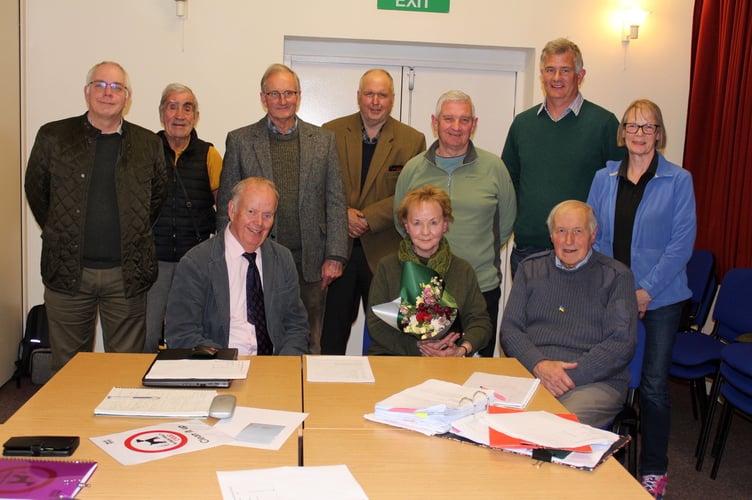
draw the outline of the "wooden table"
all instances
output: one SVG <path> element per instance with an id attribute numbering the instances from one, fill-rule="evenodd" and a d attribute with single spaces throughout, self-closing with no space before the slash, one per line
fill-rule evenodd
<path id="1" fill-rule="evenodd" d="M 78 435 L 83 439 L 73 459 L 94 459 L 100 466 L 79 498 L 186 498 L 209 499 L 222 498 L 215 471 L 261 468 L 298 464 L 301 457 L 305 465 L 346 464 L 370 498 L 614 498 L 648 498 L 647 494 L 617 461 L 610 459 L 592 473 L 546 463 L 537 468 L 530 459 L 497 451 L 366 421 L 362 415 L 373 411 L 374 403 L 400 390 L 432 378 L 462 383 L 475 371 L 522 376 L 530 375 L 515 359 L 484 358 L 442 359 L 403 357 L 369 357 L 376 384 L 307 383 L 301 380 L 301 357 L 252 357 L 248 380 L 236 380 L 226 392 L 235 394 L 239 405 L 310 413 L 304 424 L 302 458 L 299 453 L 299 440 L 292 436 L 279 451 L 223 446 L 132 466 L 123 466 L 90 442 L 88 438 L 151 425 L 153 419 L 93 416 L 93 410 L 113 386 L 136 387 L 154 355 L 81 353 L 72 360 L 0 428 L 0 440 L 13 435 L 49 434 Z M 528 408 L 561 411 L 563 407 L 546 390 L 538 390 Z"/>
<path id="2" fill-rule="evenodd" d="M 461 384 L 475 371 L 514 376 L 531 377 L 530 373 L 514 358 L 446 358 L 370 356 L 369 361 L 377 383 L 337 383 L 303 382 L 303 411 L 310 413 L 304 424 L 305 429 L 385 429 L 384 425 L 368 421 L 363 418 L 364 414 L 373 412 L 374 404 L 401 390 L 421 383 L 430 378 L 439 379 Z M 538 390 L 527 408 L 538 410 L 561 411 L 561 405 L 548 391 Z"/>
<path id="3" fill-rule="evenodd" d="M 93 410 L 113 386 L 140 387 L 141 377 L 155 356 L 147 354 L 79 353 L 0 428 L 0 438 L 3 442 L 11 435 L 55 434 L 81 436 L 81 444 L 72 459 L 93 459 L 100 464 L 90 482 L 91 486 L 82 491 L 78 498 L 190 498 L 205 499 L 222 498 L 215 471 L 299 465 L 299 445 L 297 436 L 291 436 L 279 451 L 273 451 L 230 446 L 221 446 L 198 452 L 188 453 L 137 465 L 123 466 L 91 442 L 88 437 L 105 435 L 151 425 L 158 420 L 153 419 L 122 417 L 94 417 Z M 238 405 L 301 412 L 301 359 L 297 357 L 275 357 L 253 357 L 247 380 L 234 380 L 229 389 L 219 390 L 236 395 Z M 158 419 L 164 422 L 182 419 Z"/>
<path id="4" fill-rule="evenodd" d="M 431 377 L 461 384 L 475 371 L 516 376 L 532 376 L 515 358 L 452 358 L 370 357 L 369 361 L 376 380 L 374 384 L 316 383 L 303 382 L 304 411 L 311 413 L 304 423 L 303 463 L 308 466 L 346 464 L 370 498 L 535 498 L 554 497 L 558 499 L 607 498 L 622 499 L 649 498 L 648 494 L 616 460 L 610 458 L 593 472 L 552 464 L 537 465 L 529 458 L 442 438 L 399 429 L 365 420 L 362 415 L 373 412 L 375 403 L 403 389 L 420 383 Z M 528 405 L 528 409 L 561 412 L 566 410 L 549 392 L 540 388 Z"/>
<path id="5" fill-rule="evenodd" d="M 537 466 L 531 459 L 469 444 L 399 429 L 369 430 L 306 429 L 304 433 L 304 462 L 305 466 L 345 464 L 371 499 L 392 498 L 498 498 L 519 499 L 524 498 L 589 499 L 645 499 L 650 497 L 637 481 L 615 460 L 610 459 L 592 472 L 547 463 Z"/>

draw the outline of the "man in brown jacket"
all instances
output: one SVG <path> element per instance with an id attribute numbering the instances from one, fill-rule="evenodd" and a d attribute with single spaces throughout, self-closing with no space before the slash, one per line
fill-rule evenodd
<path id="1" fill-rule="evenodd" d="M 384 69 L 371 69 L 361 77 L 357 97 L 359 112 L 325 123 L 322 127 L 335 132 L 339 161 L 342 169 L 348 208 L 348 232 L 350 239 L 350 256 L 342 276 L 329 285 L 321 344 L 323 354 L 345 354 L 352 324 L 357 316 L 360 299 L 366 305 L 372 276 L 378 262 L 384 256 L 397 250 L 400 238 L 394 227 L 392 209 L 396 181 L 403 166 L 408 160 L 426 149 L 426 141 L 422 133 L 390 116 L 394 100 L 394 86 L 392 76 Z"/>

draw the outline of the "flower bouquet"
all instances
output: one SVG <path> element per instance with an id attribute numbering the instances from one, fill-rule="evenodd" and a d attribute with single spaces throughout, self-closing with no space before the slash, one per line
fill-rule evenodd
<path id="1" fill-rule="evenodd" d="M 431 268 L 410 262 L 405 262 L 402 269 L 401 286 L 400 296 L 391 302 L 373 306 L 374 313 L 380 318 L 400 331 L 414 336 L 421 340 L 439 340 L 446 335 L 457 316 L 458 307 L 455 300 L 446 289 L 443 279 Z"/>

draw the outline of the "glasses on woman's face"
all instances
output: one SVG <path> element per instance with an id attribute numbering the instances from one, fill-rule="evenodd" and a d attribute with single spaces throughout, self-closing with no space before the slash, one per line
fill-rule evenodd
<path id="1" fill-rule="evenodd" d="M 636 123 L 624 123 L 623 126 L 626 132 L 630 134 L 636 134 L 640 129 L 646 135 L 653 135 L 660 126 L 656 124 L 649 124 L 651 123 L 641 125 Z"/>

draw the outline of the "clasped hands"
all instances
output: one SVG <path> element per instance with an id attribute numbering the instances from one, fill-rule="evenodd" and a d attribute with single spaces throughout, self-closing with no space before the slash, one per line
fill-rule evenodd
<path id="1" fill-rule="evenodd" d="M 540 380 L 544 387 L 550 391 L 557 398 L 561 396 L 570 390 L 575 388 L 575 384 L 566 372 L 579 366 L 577 362 L 570 362 L 546 360 L 541 360 L 533 369 L 533 374 Z"/>
<path id="2" fill-rule="evenodd" d="M 432 357 L 465 357 L 468 353 L 467 348 L 456 343 L 461 337 L 460 332 L 451 332 L 443 338 L 439 340 L 421 340 L 417 341 L 417 345 L 422 355 Z"/>

